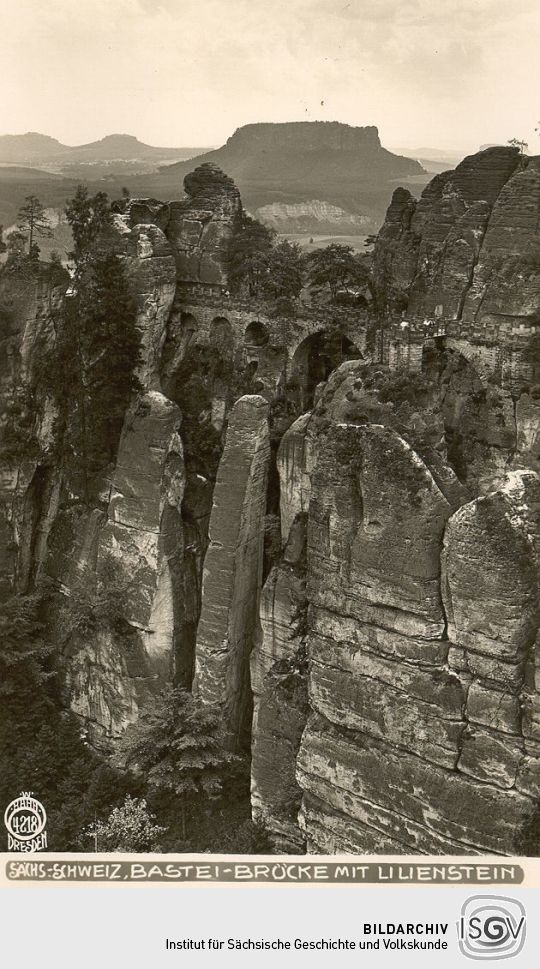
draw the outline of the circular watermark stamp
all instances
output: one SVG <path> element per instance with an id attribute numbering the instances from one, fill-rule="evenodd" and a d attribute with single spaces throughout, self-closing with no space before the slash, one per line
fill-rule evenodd
<path id="1" fill-rule="evenodd" d="M 23 851 L 28 852 L 42 850 L 47 847 L 46 823 L 47 817 L 45 809 L 41 802 L 35 798 L 31 792 L 23 792 L 8 804 L 4 814 L 4 821 L 8 836 L 8 851 Z"/>

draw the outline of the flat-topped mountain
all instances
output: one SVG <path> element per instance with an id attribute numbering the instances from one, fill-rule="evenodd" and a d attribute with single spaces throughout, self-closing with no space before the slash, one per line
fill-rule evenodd
<path id="1" fill-rule="evenodd" d="M 355 127 L 338 122 L 288 122 L 286 123 L 256 123 L 243 126 L 235 131 L 224 147 L 233 150 L 258 149 L 264 151 L 270 151 L 276 149 L 289 149 L 293 151 L 319 151 L 326 148 L 335 151 L 378 150 L 382 148 L 376 126 Z"/>
<path id="2" fill-rule="evenodd" d="M 209 161 L 217 164 L 225 170 L 230 169 L 235 180 L 243 178 L 258 182 L 270 177 L 276 181 L 282 178 L 289 180 L 299 179 L 309 184 L 323 177 L 333 176 L 341 180 L 359 179 L 363 182 L 375 182 L 382 176 L 388 178 L 422 174 L 422 165 L 412 159 L 396 155 L 382 147 L 376 127 L 353 127 L 337 122 L 295 122 L 274 124 L 250 124 L 237 129 L 222 147 L 193 159 L 195 165 Z M 181 163 L 173 167 L 180 172 L 184 167 Z"/>
<path id="3" fill-rule="evenodd" d="M 234 178 L 249 209 L 254 211 L 274 203 L 296 204 L 316 200 L 338 206 L 349 214 L 367 216 L 373 225 L 379 224 L 396 182 L 424 175 L 424 168 L 415 160 L 394 154 L 382 147 L 376 126 L 354 127 L 337 122 L 252 123 L 237 129 L 221 148 L 162 169 L 155 181 L 155 189 L 158 194 L 160 177 L 164 187 L 181 180 L 194 166 L 207 162 L 214 163 Z"/>

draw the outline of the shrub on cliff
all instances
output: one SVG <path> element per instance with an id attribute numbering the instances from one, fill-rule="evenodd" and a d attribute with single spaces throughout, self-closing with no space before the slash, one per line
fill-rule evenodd
<path id="1" fill-rule="evenodd" d="M 41 616 L 41 598 L 37 595 L 15 595 L 0 603 L 0 695 L 17 697 L 21 691 L 26 692 L 39 689 L 48 677 L 44 662 L 52 650 L 44 638 L 45 625 Z"/>
<path id="2" fill-rule="evenodd" d="M 90 635 L 100 630 L 106 630 L 123 639 L 127 649 L 128 639 L 133 633 L 133 628 L 125 618 L 128 607 L 128 600 L 130 581 L 116 560 L 111 556 L 101 557 L 94 583 L 90 583 L 85 575 L 85 581 L 73 585 L 67 598 L 59 593 L 50 597 L 62 619 L 62 634 L 66 642 L 73 634 L 82 637 Z"/>
<path id="3" fill-rule="evenodd" d="M 109 852 L 161 852 L 160 838 L 166 829 L 156 824 L 154 815 L 149 812 L 145 798 L 135 798 L 127 795 L 122 805 L 115 807 L 105 821 L 97 821 L 90 825 L 84 833 L 87 839 L 92 839 L 94 851 Z"/>
<path id="4" fill-rule="evenodd" d="M 39 454 L 39 444 L 36 438 L 35 427 L 36 403 L 32 393 L 28 388 L 19 386 L 15 388 L 11 396 L 0 400 L 0 424 L 2 428 L 0 444 L 0 453 L 2 461 L 10 467 L 17 466 L 22 460 L 31 460 Z"/>
<path id="5" fill-rule="evenodd" d="M 423 373 L 409 372 L 402 369 L 383 378 L 378 387 L 378 397 L 381 402 L 391 402 L 396 405 L 403 403 L 419 406 L 425 406 L 427 401 L 432 397 L 435 388 L 432 380 Z"/>

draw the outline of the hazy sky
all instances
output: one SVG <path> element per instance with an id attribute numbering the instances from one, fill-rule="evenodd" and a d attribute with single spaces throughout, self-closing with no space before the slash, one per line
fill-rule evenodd
<path id="1" fill-rule="evenodd" d="M 45 132 L 69 144 L 85 143 L 112 132 L 130 132 L 148 143 L 167 146 L 220 144 L 240 125 L 254 121 L 338 120 L 355 125 L 376 124 L 385 145 L 452 147 L 473 151 L 482 143 L 503 142 L 516 135 L 529 141 L 531 151 L 540 152 L 540 138 L 533 130 L 540 117 L 540 0 L 339 0 L 0 0 L 2 87 L 1 133 Z"/>

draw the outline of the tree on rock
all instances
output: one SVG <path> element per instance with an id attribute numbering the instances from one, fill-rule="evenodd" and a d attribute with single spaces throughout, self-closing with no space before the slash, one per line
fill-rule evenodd
<path id="1" fill-rule="evenodd" d="M 66 206 L 65 213 L 72 232 L 74 243 L 74 249 L 71 255 L 75 263 L 76 274 L 80 274 L 87 260 L 93 256 L 93 248 L 100 234 L 111 221 L 111 210 L 107 194 L 103 192 L 99 192 L 90 197 L 87 187 L 79 184 L 75 195 Z"/>
<path id="2" fill-rule="evenodd" d="M 143 774 L 151 786 L 177 796 L 184 840 L 186 836 L 186 822 L 188 809 L 205 798 L 218 796 L 222 792 L 228 768 L 238 762 L 239 758 L 224 747 L 223 728 L 220 713 L 214 706 L 202 704 L 186 690 L 176 688 L 167 690 L 157 698 L 153 707 L 142 713 L 138 722 L 126 732 L 121 748 L 121 753 L 126 765 Z"/>
<path id="3" fill-rule="evenodd" d="M 22 231 L 15 229 L 8 234 L 6 246 L 7 252 L 7 259 L 6 264 L 9 269 L 14 270 L 19 270 L 25 259 L 26 236 Z"/>
<path id="4" fill-rule="evenodd" d="M 528 149 L 528 143 L 525 141 L 516 137 L 514 137 L 508 140 L 508 145 L 519 149 L 520 155 L 524 155 Z"/>
<path id="5" fill-rule="evenodd" d="M 267 270 L 263 278 L 264 290 L 265 295 L 276 300 L 281 299 L 294 299 L 299 296 L 303 286 L 304 276 L 304 257 L 299 245 L 284 240 L 272 248 L 268 254 L 266 260 Z"/>
<path id="6" fill-rule="evenodd" d="M 29 255 L 36 255 L 36 237 L 47 238 L 51 238 L 53 234 L 51 224 L 45 213 L 45 208 L 40 201 L 35 195 L 30 195 L 25 197 L 25 204 L 19 209 L 17 226 L 19 231 L 24 234 L 27 239 Z M 37 247 L 37 254 L 39 257 L 39 247 Z"/>
<path id="7" fill-rule="evenodd" d="M 367 282 L 368 272 L 363 259 L 355 253 L 351 246 L 333 243 L 325 248 L 314 250 L 307 258 L 309 284 L 316 289 L 329 289 L 332 301 L 336 300 L 339 290 L 363 285 Z"/>
<path id="8" fill-rule="evenodd" d="M 242 212 L 241 221 L 232 239 L 229 251 L 229 268 L 228 277 L 231 290 L 236 293 L 246 290 L 248 295 L 252 297 L 257 297 L 261 295 L 268 268 L 268 258 L 273 242 L 274 232 L 255 219 Z"/>

